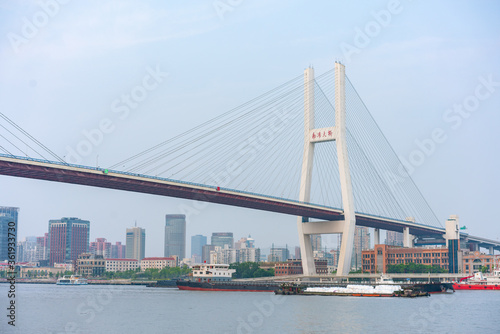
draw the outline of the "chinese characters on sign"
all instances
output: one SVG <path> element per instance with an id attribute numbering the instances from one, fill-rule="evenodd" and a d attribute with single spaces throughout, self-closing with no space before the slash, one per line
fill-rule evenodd
<path id="1" fill-rule="evenodd" d="M 310 131 L 310 136 L 311 142 L 327 141 L 336 139 L 335 138 L 334 133 L 334 127 L 328 127 L 330 128 L 315 129 Z"/>

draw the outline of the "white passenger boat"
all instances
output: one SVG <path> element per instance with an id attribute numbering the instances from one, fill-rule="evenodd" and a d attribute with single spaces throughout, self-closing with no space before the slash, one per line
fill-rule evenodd
<path id="1" fill-rule="evenodd" d="M 58 279 L 56 284 L 59 285 L 84 285 L 88 284 L 88 280 L 78 275 L 74 275 L 68 276 L 70 275 L 66 275 L 61 278 Z"/>

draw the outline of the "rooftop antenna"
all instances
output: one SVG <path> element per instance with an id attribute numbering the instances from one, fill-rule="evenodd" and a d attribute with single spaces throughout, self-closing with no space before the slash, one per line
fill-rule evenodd
<path id="1" fill-rule="evenodd" d="M 135 227 L 137 227 L 137 220 L 135 220 Z"/>

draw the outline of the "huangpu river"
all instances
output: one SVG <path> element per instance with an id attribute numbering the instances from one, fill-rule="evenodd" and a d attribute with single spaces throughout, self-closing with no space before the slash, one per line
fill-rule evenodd
<path id="1" fill-rule="evenodd" d="M 500 291 L 458 291 L 453 294 L 441 294 L 420 298 L 392 298 L 305 296 L 277 296 L 272 293 L 183 291 L 169 288 L 150 288 L 143 286 L 108 286 L 98 285 L 76 286 L 58 286 L 54 284 L 16 284 L 15 327 L 8 324 L 8 284 L 0 284 L 0 306 L 3 311 L 0 324 L 0 333 L 208 333 L 500 333 Z"/>

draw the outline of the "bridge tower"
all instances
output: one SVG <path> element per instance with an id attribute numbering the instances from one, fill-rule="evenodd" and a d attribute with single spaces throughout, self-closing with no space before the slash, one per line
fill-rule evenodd
<path id="1" fill-rule="evenodd" d="M 335 67 L 335 126 L 316 129 L 314 125 L 314 68 L 306 68 L 304 75 L 304 147 L 299 200 L 305 202 L 310 202 L 311 182 L 315 144 L 327 142 L 336 141 L 337 155 L 339 167 L 342 200 L 344 212 L 342 220 L 310 222 L 308 217 L 298 217 L 297 222 L 303 270 L 304 275 L 312 275 L 316 274 L 310 235 L 317 234 L 323 234 L 342 233 L 342 239 L 337 272 L 338 277 L 347 275 L 350 271 L 356 221 L 355 218 L 354 203 L 348 157 L 346 138 L 345 83 L 345 66 L 337 61 Z"/>

